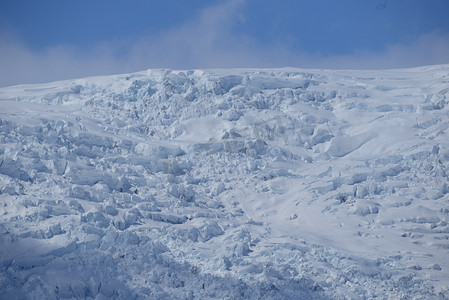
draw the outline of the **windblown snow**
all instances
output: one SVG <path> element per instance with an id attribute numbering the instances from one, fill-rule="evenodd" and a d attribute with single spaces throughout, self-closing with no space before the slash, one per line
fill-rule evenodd
<path id="1" fill-rule="evenodd" d="M 98 77 L 45 84 L 0 88 L 0 299 L 7 299 L 303 299 L 448 299 L 449 286 L 449 64 L 411 69 L 378 71 L 342 71 L 287 69 L 265 70 L 197 70 L 187 71 L 155 70 L 125 75 Z"/>

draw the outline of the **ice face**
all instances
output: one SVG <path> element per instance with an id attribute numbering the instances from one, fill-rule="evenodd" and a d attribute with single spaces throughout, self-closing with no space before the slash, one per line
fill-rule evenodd
<path id="1" fill-rule="evenodd" d="M 284 69 L 274 70 L 194 70 L 188 71 L 154 70 L 132 74 L 72 80 L 46 84 L 0 88 L 0 298 L 89 298 L 154 298 L 281 299 L 396 298 L 433 298 L 449 294 L 448 225 L 449 174 L 448 65 L 383 71 L 341 71 Z"/>

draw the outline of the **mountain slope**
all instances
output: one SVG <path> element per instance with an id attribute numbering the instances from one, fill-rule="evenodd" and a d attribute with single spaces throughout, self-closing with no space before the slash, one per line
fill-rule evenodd
<path id="1" fill-rule="evenodd" d="M 0 88 L 0 298 L 98 298 L 107 297 L 130 298 L 328 299 L 363 298 L 444 298 L 449 292 L 449 184 L 448 180 L 449 152 L 449 64 L 411 69 L 379 71 L 343 71 L 287 69 L 271 70 L 202 70 L 187 71 L 151 70 L 134 74 L 91 78 L 36 85 Z"/>

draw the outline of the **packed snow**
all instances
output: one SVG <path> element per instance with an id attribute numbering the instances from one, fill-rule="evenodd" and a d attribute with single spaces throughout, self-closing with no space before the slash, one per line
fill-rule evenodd
<path id="1" fill-rule="evenodd" d="M 448 299 L 449 289 L 449 64 L 401 70 L 355 71 L 276 69 L 191 70 L 187 71 L 153 70 L 131 74 L 0 88 L 0 299 L 7 299 L 336 299 Z"/>

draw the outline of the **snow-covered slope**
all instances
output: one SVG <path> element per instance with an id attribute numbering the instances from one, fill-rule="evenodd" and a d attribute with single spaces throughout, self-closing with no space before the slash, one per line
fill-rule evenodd
<path id="1" fill-rule="evenodd" d="M 37 85 L 17 86 L 0 89 L 0 299 L 106 298 L 203 299 L 424 299 L 449 297 L 449 64 L 411 69 L 382 71 L 343 71 L 287 69 L 271 70 L 232 70 L 186 71 L 154 70 L 126 75 L 91 78 Z"/>

